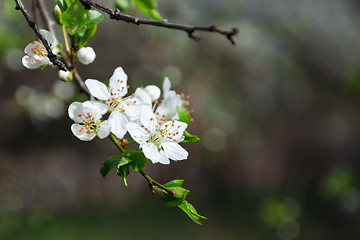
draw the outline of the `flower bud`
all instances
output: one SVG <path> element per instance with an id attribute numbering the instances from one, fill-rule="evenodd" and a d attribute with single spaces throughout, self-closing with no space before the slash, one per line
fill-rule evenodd
<path id="1" fill-rule="evenodd" d="M 54 19 L 55 19 L 58 24 L 60 24 L 60 18 L 62 13 L 58 5 L 55 5 L 53 12 Z"/>
<path id="2" fill-rule="evenodd" d="M 82 64 L 87 65 L 93 62 L 96 56 L 95 51 L 90 47 L 83 47 L 78 50 L 77 55 L 78 59 Z"/>
<path id="3" fill-rule="evenodd" d="M 58 73 L 58 78 L 63 81 L 66 82 L 72 81 L 73 79 L 73 74 L 69 71 L 62 71 L 61 69 Z"/>
<path id="4" fill-rule="evenodd" d="M 159 87 L 158 87 L 154 85 L 149 85 L 144 88 L 144 89 L 150 96 L 152 102 L 153 102 L 159 99 L 160 95 L 161 95 L 161 91 L 160 91 Z"/>

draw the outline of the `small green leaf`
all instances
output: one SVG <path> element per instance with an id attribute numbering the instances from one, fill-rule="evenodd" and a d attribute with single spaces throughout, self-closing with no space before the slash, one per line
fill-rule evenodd
<path id="1" fill-rule="evenodd" d="M 104 161 L 103 165 L 100 170 L 101 175 L 104 177 L 107 175 L 110 170 L 120 162 L 122 157 L 118 156 L 111 156 Z"/>
<path id="2" fill-rule="evenodd" d="M 60 19 L 60 23 L 65 26 L 66 26 L 68 31 L 70 35 L 74 35 L 77 32 L 83 30 L 89 29 L 91 28 L 100 22 L 103 18 L 103 17 L 98 11 L 94 10 L 85 10 L 83 5 L 78 1 L 76 1 L 61 15 Z"/>
<path id="3" fill-rule="evenodd" d="M 185 181 L 181 179 L 178 180 L 173 180 L 163 185 L 164 187 L 168 188 L 177 187 L 181 187 L 183 182 Z"/>
<path id="4" fill-rule="evenodd" d="M 176 207 L 180 208 L 183 211 L 196 223 L 200 225 L 202 225 L 201 221 L 200 223 L 200 218 L 203 219 L 207 219 L 206 217 L 199 215 L 193 206 L 185 200 L 181 204 Z"/>
<path id="5" fill-rule="evenodd" d="M 115 7 L 121 11 L 121 12 L 125 12 L 126 11 L 130 8 L 131 4 L 131 1 L 133 0 L 115 0 Z"/>
<path id="6" fill-rule="evenodd" d="M 55 5 L 58 5 L 61 11 L 62 12 L 66 11 L 67 7 L 67 2 L 63 0 L 55 0 L 53 1 L 57 4 Z"/>
<path id="7" fill-rule="evenodd" d="M 185 108 L 178 106 L 176 106 L 176 110 L 179 116 L 179 121 L 184 122 L 188 124 L 190 123 L 190 117 L 188 112 Z"/>
<path id="8" fill-rule="evenodd" d="M 149 13 L 149 17 L 150 16 L 154 19 L 159 21 L 163 20 L 162 16 L 160 14 L 156 9 L 152 9 Z"/>
<path id="9" fill-rule="evenodd" d="M 129 164 L 124 164 L 126 165 L 118 165 L 116 173 L 117 173 L 117 175 L 121 176 L 123 180 L 125 186 L 128 186 L 126 179 L 126 178 L 129 174 Z"/>
<path id="10" fill-rule="evenodd" d="M 47 65 L 46 64 L 44 65 L 39 66 L 39 68 L 40 70 L 44 69 Z"/>
<path id="11" fill-rule="evenodd" d="M 164 198 L 163 199 L 163 200 L 167 206 L 172 207 L 174 207 L 180 205 L 184 201 L 186 196 L 189 192 L 189 190 L 187 190 L 181 187 L 171 187 L 170 189 L 174 191 L 175 193 L 176 194 L 172 195 L 166 193 Z"/>
<path id="12" fill-rule="evenodd" d="M 156 9 L 157 8 L 157 4 L 156 0 L 134 0 L 135 5 L 137 9 L 141 12 L 150 16 L 156 20 L 161 20 L 163 19 Z"/>
<path id="13" fill-rule="evenodd" d="M 94 26 L 84 31 L 80 31 L 75 33 L 74 37 L 74 41 L 75 45 L 79 48 L 84 47 L 90 38 L 95 34 L 97 27 L 95 24 Z"/>
<path id="14" fill-rule="evenodd" d="M 108 158 L 104 161 L 102 168 L 101 166 L 100 173 L 101 173 L 103 177 L 105 177 L 113 167 L 117 165 L 118 167 L 126 164 L 130 162 L 132 160 L 130 159 L 119 156 L 112 156 Z"/>
<path id="15" fill-rule="evenodd" d="M 135 171 L 139 171 L 143 169 L 143 168 L 146 164 L 147 163 L 147 159 L 142 151 L 134 151 L 129 154 L 128 153 L 128 158 L 130 158 L 132 160 L 130 164 L 131 164 L 131 166 Z"/>
<path id="16" fill-rule="evenodd" d="M 196 136 L 195 135 L 191 135 L 188 131 L 184 130 L 183 136 L 186 138 L 180 143 L 195 143 L 201 140 Z"/>
<path id="17" fill-rule="evenodd" d="M 60 52 L 63 46 L 61 45 L 63 44 L 59 44 L 55 46 L 55 48 L 56 52 Z"/>

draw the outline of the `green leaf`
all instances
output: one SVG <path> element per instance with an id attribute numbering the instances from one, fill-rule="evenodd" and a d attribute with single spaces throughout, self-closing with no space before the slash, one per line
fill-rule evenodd
<path id="1" fill-rule="evenodd" d="M 117 175 L 121 176 L 123 180 L 125 186 L 128 186 L 126 179 L 126 178 L 129 174 L 129 164 L 124 164 L 126 165 L 118 165 L 116 173 L 117 173 Z"/>
<path id="2" fill-rule="evenodd" d="M 108 158 L 104 161 L 102 168 L 101 166 L 100 172 L 103 177 L 105 177 L 113 167 L 117 165 L 118 167 L 126 164 L 130 162 L 131 161 L 130 159 L 119 156 L 112 156 Z"/>
<path id="3" fill-rule="evenodd" d="M 157 8 L 157 4 L 156 0 L 134 0 L 135 5 L 137 9 L 141 12 L 150 16 L 156 20 L 161 20 L 163 19 L 156 9 Z"/>
<path id="4" fill-rule="evenodd" d="M 170 207 L 174 207 L 179 205 L 182 204 L 185 199 L 186 195 L 189 193 L 189 190 L 187 190 L 181 187 L 171 187 L 170 189 L 174 191 L 176 193 L 173 195 L 169 195 L 171 194 L 166 193 L 163 199 L 163 200 L 165 204 L 166 205 Z"/>
<path id="5" fill-rule="evenodd" d="M 196 223 L 200 225 L 202 225 L 201 221 L 200 223 L 200 218 L 203 219 L 207 219 L 206 217 L 199 215 L 194 207 L 189 203 L 185 200 L 181 204 L 176 207 L 180 208 L 183 211 Z"/>
<path id="6" fill-rule="evenodd" d="M 160 14 L 156 9 L 152 9 L 149 13 L 149 17 L 150 16 L 154 19 L 159 21 L 163 20 L 162 16 Z"/>
<path id="7" fill-rule="evenodd" d="M 125 12 L 126 11 L 130 8 L 131 4 L 131 1 L 133 0 L 115 0 L 115 7 L 121 11 L 121 12 Z"/>
<path id="8" fill-rule="evenodd" d="M 61 12 L 65 12 L 66 11 L 68 7 L 70 7 L 73 2 L 73 0 L 54 0 L 54 1 L 59 7 L 61 11 Z"/>
<path id="9" fill-rule="evenodd" d="M 75 45 L 79 48 L 84 47 L 90 38 L 95 34 L 97 27 L 95 24 L 94 26 L 84 31 L 80 31 L 75 33 L 74 37 L 74 41 Z"/>
<path id="10" fill-rule="evenodd" d="M 100 22 L 103 18 L 103 17 L 100 13 L 95 10 L 85 10 L 83 5 L 78 1 L 76 1 L 61 15 L 60 19 L 60 23 L 65 26 L 66 26 L 68 31 L 70 35 L 74 35 L 77 32 L 83 30 L 89 29 L 91 28 Z"/>
<path id="11" fill-rule="evenodd" d="M 185 181 L 181 179 L 178 180 L 173 180 L 163 185 L 164 187 L 168 188 L 177 187 L 181 187 L 183 182 Z"/>
<path id="12" fill-rule="evenodd" d="M 147 159 L 142 151 L 134 151 L 129 154 L 128 153 L 128 158 L 130 158 L 132 160 L 130 164 L 131 164 L 131 166 L 135 171 L 139 171 L 143 169 L 143 168 L 146 164 L 147 163 Z"/>
<path id="13" fill-rule="evenodd" d="M 183 136 L 186 138 L 180 143 L 195 143 L 201 140 L 196 136 L 195 135 L 191 135 L 188 131 L 184 130 Z"/>
<path id="14" fill-rule="evenodd" d="M 63 44 L 60 44 L 56 45 L 54 49 L 58 52 L 60 52 L 63 46 L 61 45 Z"/>
<path id="15" fill-rule="evenodd" d="M 179 121 L 184 122 L 188 124 L 190 123 L 190 117 L 188 112 L 185 108 L 178 106 L 176 106 L 176 110 L 179 116 Z"/>

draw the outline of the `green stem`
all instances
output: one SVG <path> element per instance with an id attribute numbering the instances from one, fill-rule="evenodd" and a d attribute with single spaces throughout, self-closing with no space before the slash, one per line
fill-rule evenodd
<path id="1" fill-rule="evenodd" d="M 149 184 L 158 186 L 160 188 L 167 192 L 170 195 L 174 195 L 175 193 L 174 191 L 165 187 L 161 184 L 157 182 L 154 180 L 149 176 L 142 170 L 139 171 L 142 175 L 149 183 Z"/>
<path id="2" fill-rule="evenodd" d="M 118 140 L 115 136 L 114 134 L 110 133 L 109 138 L 110 136 L 110 138 L 120 151 L 123 152 L 124 150 L 124 149 L 118 141 Z"/>
<path id="3" fill-rule="evenodd" d="M 62 27 L 62 32 L 64 40 L 66 51 L 69 55 L 71 50 L 70 48 L 67 37 L 66 28 L 63 24 Z"/>
<path id="4" fill-rule="evenodd" d="M 144 172 L 145 171 L 140 170 L 141 175 L 148 181 L 150 185 L 155 185 L 162 189 L 167 193 L 170 195 L 174 195 L 175 193 L 174 191 L 165 187 L 161 184 L 154 180 L 148 175 Z M 109 137 L 121 152 L 123 152 L 125 150 L 118 141 L 118 140 L 114 134 L 110 133 Z M 131 144 L 134 142 L 130 142 L 127 144 Z"/>

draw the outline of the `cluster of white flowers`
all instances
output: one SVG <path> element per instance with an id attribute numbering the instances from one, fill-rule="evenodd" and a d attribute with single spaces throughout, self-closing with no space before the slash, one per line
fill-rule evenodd
<path id="1" fill-rule="evenodd" d="M 47 50 L 39 38 L 37 41 L 34 41 L 28 44 L 24 50 L 25 55 L 22 59 L 22 63 L 26 68 L 31 69 L 36 69 L 51 64 L 50 59 L 49 61 Z M 77 52 L 77 58 L 82 64 L 87 65 L 91 63 L 95 60 L 96 56 L 95 51 L 90 47 L 81 47 Z M 47 41 L 53 53 L 57 54 L 61 48 L 61 46 L 58 41 L 52 33 L 46 30 L 42 29 L 41 28 L 40 32 L 44 37 Z"/>
<path id="2" fill-rule="evenodd" d="M 117 138 L 122 139 L 127 132 L 140 146 L 146 157 L 154 163 L 170 164 L 169 159 L 176 160 L 182 160 L 187 158 L 188 152 L 178 144 L 184 139 L 183 132 L 188 127 L 186 123 L 178 121 L 178 116 L 176 110 L 176 106 L 182 106 L 181 96 L 174 91 L 170 90 L 171 86 L 170 80 L 166 77 L 163 83 L 163 100 L 157 105 L 161 93 L 160 89 L 154 85 L 150 85 L 144 88 L 137 88 L 135 93 L 126 96 L 128 92 L 127 76 L 121 67 L 117 67 L 110 79 L 108 88 L 104 83 L 93 79 L 88 79 L 84 82 L 92 95 L 98 99 L 98 101 L 87 101 L 83 103 L 75 102 L 70 105 L 68 111 L 69 117 L 75 122 L 71 127 L 73 134 L 81 140 L 86 141 L 92 140 L 96 135 L 100 138 L 105 138 L 112 132 Z M 101 120 L 102 116 L 108 112 L 110 114 L 107 120 Z"/>

